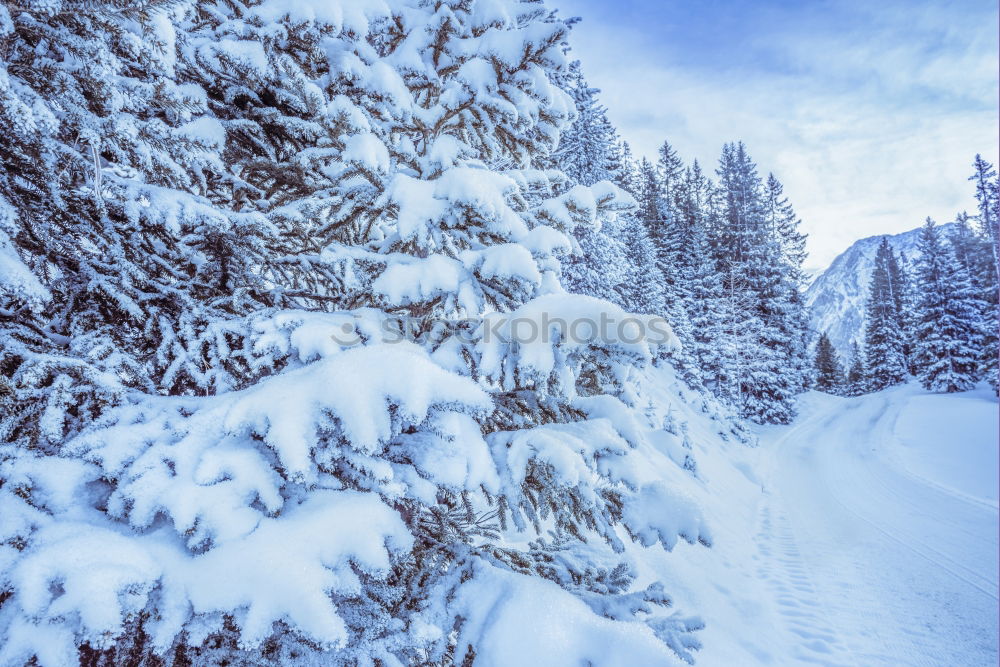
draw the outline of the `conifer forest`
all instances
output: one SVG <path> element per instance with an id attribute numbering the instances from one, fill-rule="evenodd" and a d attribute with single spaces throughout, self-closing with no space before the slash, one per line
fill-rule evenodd
<path id="1" fill-rule="evenodd" d="M 719 134 L 702 154 L 679 121 L 639 132 L 619 99 L 587 77 L 616 55 L 576 45 L 589 3 L 536 0 L 4 0 L 0 19 L 0 667 L 131 666 L 592 667 L 664 665 L 995 665 L 998 658 L 998 409 L 1000 198 L 995 146 L 986 142 L 946 168 L 965 209 L 950 217 L 900 217 L 902 227 L 853 226 L 827 262 L 810 221 L 813 194 L 770 144 Z M 669 11 L 682 26 L 698 3 L 676 0 L 646 16 L 650 33 Z M 650 87 L 645 94 L 667 109 L 685 92 Z"/>

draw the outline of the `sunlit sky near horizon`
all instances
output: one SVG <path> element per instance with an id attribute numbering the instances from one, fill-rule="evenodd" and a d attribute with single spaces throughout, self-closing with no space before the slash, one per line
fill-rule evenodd
<path id="1" fill-rule="evenodd" d="M 998 8 L 994 0 L 944 2 L 929 0 L 769 0 L 753 2 L 734 0 L 549 0 L 565 16 L 581 16 L 570 41 L 591 85 L 602 90 L 601 99 L 615 125 L 637 154 L 654 158 L 659 144 L 668 139 L 688 163 L 696 159 L 713 172 L 724 141 L 743 139 L 764 176 L 771 170 L 781 180 L 810 237 L 808 269 L 823 268 L 856 239 L 877 234 L 902 232 L 919 226 L 927 215 L 945 223 L 959 211 L 976 207 L 968 178 L 976 152 L 996 164 L 998 149 Z"/>

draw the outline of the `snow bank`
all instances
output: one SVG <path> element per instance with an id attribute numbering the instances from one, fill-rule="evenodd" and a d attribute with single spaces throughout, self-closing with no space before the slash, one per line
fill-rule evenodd
<path id="1" fill-rule="evenodd" d="M 585 603 L 553 583 L 485 566 L 477 566 L 475 578 L 461 587 L 455 603 L 464 618 L 458 637 L 459 652 L 455 662 L 465 659 L 467 645 L 476 647 L 476 663 L 489 667 L 513 667 L 532 664 L 554 667 L 574 667 L 589 664 L 605 667 L 670 664 L 675 658 L 648 626 L 638 622 L 622 623 L 597 616 Z"/>
<path id="2" fill-rule="evenodd" d="M 37 624 L 20 624 L 10 628 L 0 661 L 7 664 L 26 659 L 43 643 L 51 643 L 39 656 L 45 667 L 69 664 L 64 658 L 75 653 L 75 637 L 59 628 L 63 617 L 79 617 L 82 639 L 100 649 L 123 631 L 122 619 L 143 609 L 154 590 L 160 601 L 158 618 L 151 620 L 147 627 L 158 650 L 165 651 L 193 615 L 200 616 L 236 612 L 242 645 L 251 649 L 272 634 L 275 621 L 286 621 L 312 640 L 326 647 L 342 646 L 347 638 L 345 626 L 329 594 L 355 594 L 361 589 L 354 567 L 375 575 L 387 573 L 390 551 L 409 550 L 413 539 L 396 513 L 373 494 L 323 490 L 284 512 L 280 519 L 265 519 L 253 533 L 192 558 L 170 533 L 159 530 L 142 538 L 83 522 L 52 522 L 35 535 L 36 546 L 9 574 L 8 582 L 18 593 L 14 601 L 25 618 L 36 619 Z"/>

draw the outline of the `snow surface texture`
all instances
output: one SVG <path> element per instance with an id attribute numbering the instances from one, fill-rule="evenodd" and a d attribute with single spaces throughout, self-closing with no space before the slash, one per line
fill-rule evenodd
<path id="1" fill-rule="evenodd" d="M 648 576 L 661 578 L 679 608 L 697 609 L 706 624 L 696 664 L 706 667 L 738 665 L 990 666 L 997 665 L 997 586 L 998 530 L 997 480 L 998 402 L 987 389 L 959 394 L 931 394 L 912 384 L 861 397 L 843 398 L 812 392 L 803 397 L 800 417 L 790 426 L 757 427 L 760 443 L 755 449 L 719 440 L 712 421 L 691 414 L 689 428 L 702 491 L 695 496 L 713 530 L 713 549 L 697 553 L 680 548 L 668 558 L 644 560 Z"/>
<path id="2" fill-rule="evenodd" d="M 919 228 L 895 235 L 867 237 L 858 241 L 834 259 L 830 266 L 813 280 L 806 292 L 806 303 L 810 310 L 811 328 L 816 332 L 825 332 L 843 360 L 850 355 L 852 343 L 862 344 L 865 304 L 872 274 L 877 250 L 882 238 L 888 238 L 891 247 L 897 255 L 902 255 L 908 263 L 912 263 L 919 253 L 917 247 L 920 232 Z M 946 237 L 955 226 L 951 223 L 940 225 L 942 236 Z"/>

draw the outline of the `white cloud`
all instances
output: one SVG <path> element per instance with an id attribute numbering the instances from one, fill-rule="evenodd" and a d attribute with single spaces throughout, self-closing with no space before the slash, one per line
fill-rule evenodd
<path id="1" fill-rule="evenodd" d="M 919 226 L 927 215 L 943 220 L 974 206 L 970 184 L 965 181 L 975 152 L 995 161 L 998 143 L 995 18 L 986 26 L 974 12 L 957 16 L 952 8 L 868 4 L 844 7 L 838 25 L 755 32 L 751 56 L 768 65 L 734 61 L 731 67 L 693 67 L 697 54 L 685 54 L 686 67 L 677 66 L 672 50 L 656 44 L 657 22 L 618 24 L 587 22 L 586 8 L 575 8 L 586 19 L 575 31 L 574 44 L 591 84 L 599 87 L 612 119 L 639 154 L 654 155 L 656 147 L 667 138 L 688 161 L 695 157 L 711 170 L 724 141 L 743 139 L 764 173 L 772 170 L 783 183 L 810 236 L 810 266 L 823 267 L 855 239 L 874 234 L 899 232 Z"/>

